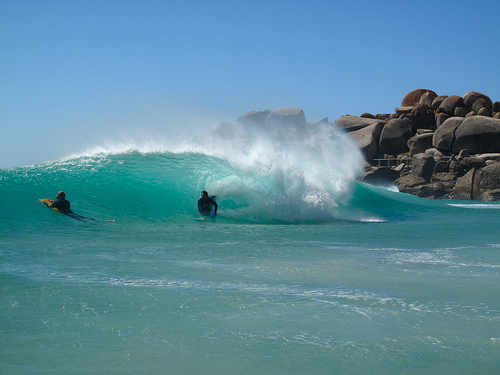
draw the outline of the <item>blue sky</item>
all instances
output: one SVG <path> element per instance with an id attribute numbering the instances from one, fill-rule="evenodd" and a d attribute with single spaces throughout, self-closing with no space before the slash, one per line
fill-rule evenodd
<path id="1" fill-rule="evenodd" d="M 331 122 L 343 114 L 392 113 L 407 92 L 417 88 L 431 89 L 440 95 L 462 95 L 471 90 L 482 92 L 495 101 L 500 100 L 499 69 L 500 2 L 495 0 L 478 3 L 467 1 L 245 1 L 118 1 L 114 0 L 48 1 L 2 0 L 0 7 L 0 169 L 52 160 L 112 141 L 174 139 L 180 134 L 225 121 L 234 123 L 239 114 L 253 110 L 301 107 L 308 121 L 318 121 L 327 116 Z"/>

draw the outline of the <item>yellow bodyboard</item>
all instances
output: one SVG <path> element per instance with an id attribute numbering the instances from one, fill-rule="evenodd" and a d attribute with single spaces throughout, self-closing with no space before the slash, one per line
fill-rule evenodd
<path id="1" fill-rule="evenodd" d="M 43 203 L 46 206 L 52 210 L 53 210 L 59 213 L 62 213 L 59 209 L 50 207 L 50 206 L 53 202 L 53 200 L 49 199 L 39 199 L 39 202 Z"/>

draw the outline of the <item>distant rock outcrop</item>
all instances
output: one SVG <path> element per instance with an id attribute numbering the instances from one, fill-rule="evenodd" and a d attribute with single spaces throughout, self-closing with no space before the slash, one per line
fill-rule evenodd
<path id="1" fill-rule="evenodd" d="M 270 112 L 266 119 L 267 123 L 275 125 L 283 125 L 287 126 L 291 125 L 295 126 L 302 127 L 306 125 L 306 120 L 305 115 L 302 109 L 298 108 L 291 108 L 283 108 Z"/>
<path id="2" fill-rule="evenodd" d="M 343 115 L 330 125 L 340 127 L 354 140 L 363 153 L 367 163 L 366 174 L 360 179 L 366 183 L 381 184 L 393 183 L 403 192 L 417 195 L 427 199 L 459 199 L 487 201 L 500 200 L 500 101 L 492 102 L 488 96 L 471 90 L 462 97 L 455 95 L 438 95 L 433 91 L 426 89 L 416 89 L 407 94 L 392 114 L 371 114 L 366 112 L 359 116 Z M 313 124 L 307 123 L 304 112 L 299 108 L 282 108 L 274 111 L 269 110 L 248 112 L 239 116 L 237 124 L 256 127 L 267 127 L 295 131 L 308 130 Z M 329 125 L 326 118 L 315 124 Z"/>
<path id="3" fill-rule="evenodd" d="M 263 111 L 253 111 L 245 113 L 239 116 L 237 120 L 237 123 L 243 125 L 257 125 L 265 123 L 265 122 L 271 111 L 270 110 L 267 110 Z"/>

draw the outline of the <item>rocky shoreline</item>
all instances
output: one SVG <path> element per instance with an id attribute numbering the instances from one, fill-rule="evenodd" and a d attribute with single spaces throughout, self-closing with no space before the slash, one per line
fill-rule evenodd
<path id="1" fill-rule="evenodd" d="M 488 96 L 474 91 L 469 92 L 462 97 L 455 95 L 438 95 L 433 91 L 425 89 L 418 89 L 410 92 L 403 99 L 400 107 L 395 108 L 395 112 L 387 114 L 374 114 L 364 113 L 359 116 L 343 115 L 331 125 L 338 126 L 347 132 L 362 150 L 366 161 L 365 174 L 359 180 L 372 184 L 381 185 L 393 184 L 397 186 L 400 192 L 413 194 L 426 199 L 451 199 L 485 201 L 500 201 L 500 101 L 492 102 Z M 270 125 L 284 123 L 300 126 L 308 126 L 304 113 L 300 108 L 284 108 L 274 111 L 254 111 L 243 114 L 238 118 L 238 123 L 246 125 Z M 323 119 L 320 123 L 328 123 L 328 119 Z"/>
<path id="2" fill-rule="evenodd" d="M 401 192 L 413 194 L 426 199 L 450 199 L 488 201 L 500 201 L 500 102 L 492 102 L 488 96 L 474 91 L 469 92 L 462 97 L 455 95 L 439 96 L 431 90 L 417 89 L 407 94 L 403 99 L 400 107 L 395 108 L 395 113 L 373 115 L 366 113 L 359 116 L 342 116 L 335 123 L 345 129 L 363 151 L 367 162 L 366 174 L 360 179 L 368 183 L 378 184 L 391 183 L 396 185 Z"/>

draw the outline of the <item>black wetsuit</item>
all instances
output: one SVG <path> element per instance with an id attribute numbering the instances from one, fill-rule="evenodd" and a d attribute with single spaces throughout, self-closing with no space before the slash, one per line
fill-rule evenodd
<path id="1" fill-rule="evenodd" d="M 65 199 L 57 199 L 56 201 L 52 202 L 53 203 L 49 206 L 52 208 L 56 208 L 63 213 L 72 213 L 72 211 L 70 209 L 70 202 Z"/>
<path id="2" fill-rule="evenodd" d="M 213 198 L 209 197 L 208 196 L 207 200 L 203 200 L 201 197 L 198 201 L 198 208 L 200 213 L 204 215 L 209 215 L 211 210 L 212 206 L 214 206 L 214 215 L 218 214 L 217 213 L 218 206 L 216 202 Z"/>

